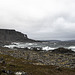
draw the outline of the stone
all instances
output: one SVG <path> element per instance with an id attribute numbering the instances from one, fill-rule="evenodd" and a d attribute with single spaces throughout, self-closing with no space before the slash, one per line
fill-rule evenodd
<path id="1" fill-rule="evenodd" d="M 61 47 L 59 48 L 55 49 L 51 52 L 58 53 L 62 53 L 60 54 L 67 53 L 73 53 L 75 52 L 70 49 L 68 49 Z"/>

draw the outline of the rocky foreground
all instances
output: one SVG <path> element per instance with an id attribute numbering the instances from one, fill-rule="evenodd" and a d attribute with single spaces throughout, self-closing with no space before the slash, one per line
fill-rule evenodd
<path id="1" fill-rule="evenodd" d="M 1 73 L 0 75 L 4 74 L 5 73 L 7 75 L 18 75 L 17 72 L 25 73 L 20 75 L 74 75 L 75 73 L 75 52 L 72 51 L 64 48 L 59 48 L 52 51 L 43 51 L 41 50 L 37 51 L 36 49 L 32 50 L 26 49 L 27 48 L 23 49 L 20 49 L 16 48 L 12 49 L 0 47 L 0 73 Z"/>

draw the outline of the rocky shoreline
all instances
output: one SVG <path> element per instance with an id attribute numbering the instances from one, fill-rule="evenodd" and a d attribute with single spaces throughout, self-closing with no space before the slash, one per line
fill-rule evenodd
<path id="1" fill-rule="evenodd" d="M 23 75 L 51 75 L 49 74 L 54 75 L 65 75 L 63 74 L 68 75 L 74 75 L 75 73 L 75 52 L 71 51 L 73 50 L 62 48 L 60 48 L 50 51 L 36 50 L 35 48 L 32 50 L 30 50 L 26 48 L 16 48 L 12 49 L 1 47 L 0 48 L 0 69 L 1 75 L 3 74 L 1 73 L 5 73 L 7 75 L 18 75 L 18 73 L 22 73 L 20 74 L 22 75 L 23 72 Z M 55 74 L 54 72 L 55 70 Z"/>
<path id="2" fill-rule="evenodd" d="M 38 63 L 34 63 L 32 64 L 39 65 L 53 65 L 61 67 L 64 67 L 75 68 L 75 52 L 72 51 L 68 49 L 63 48 L 59 48 L 51 51 L 47 51 L 39 50 L 40 51 L 36 50 L 26 50 L 26 48 L 24 49 L 25 48 L 21 49 L 23 48 L 18 49 L 20 48 L 16 49 L 18 48 L 13 49 L 5 48 L 1 48 L 0 51 L 1 54 L 9 55 L 17 58 L 23 58 L 27 60 L 32 60 L 37 62 Z"/>

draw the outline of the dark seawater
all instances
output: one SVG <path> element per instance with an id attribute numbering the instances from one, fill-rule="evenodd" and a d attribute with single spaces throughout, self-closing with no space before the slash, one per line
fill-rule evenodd
<path id="1" fill-rule="evenodd" d="M 5 45 L 4 47 L 13 48 L 15 47 L 20 48 L 26 48 L 26 47 L 30 49 L 31 47 L 40 48 L 43 50 L 54 50 L 55 48 L 64 47 L 70 49 L 72 49 L 74 52 L 75 48 L 75 42 L 71 41 L 53 41 L 49 42 L 41 42 L 29 43 L 17 42 L 13 42 L 9 45 Z"/>

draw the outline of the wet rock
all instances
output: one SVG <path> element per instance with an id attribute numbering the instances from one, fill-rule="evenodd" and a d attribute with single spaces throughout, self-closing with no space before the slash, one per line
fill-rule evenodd
<path id="1" fill-rule="evenodd" d="M 58 53 L 62 53 L 60 54 L 65 53 L 73 53 L 75 52 L 70 49 L 67 49 L 62 47 L 60 48 L 55 49 L 51 52 Z"/>
<path id="2" fill-rule="evenodd" d="M 59 71 L 61 71 L 63 70 L 59 67 L 54 68 Z"/>
<path id="3" fill-rule="evenodd" d="M 13 71 L 9 70 L 5 72 L 8 74 L 13 74 Z"/>
<path id="4" fill-rule="evenodd" d="M 6 70 L 2 70 L 2 73 L 6 73 L 7 71 Z"/>
<path id="5" fill-rule="evenodd" d="M 0 64 L 5 64 L 5 60 L 2 58 L 0 58 Z"/>

